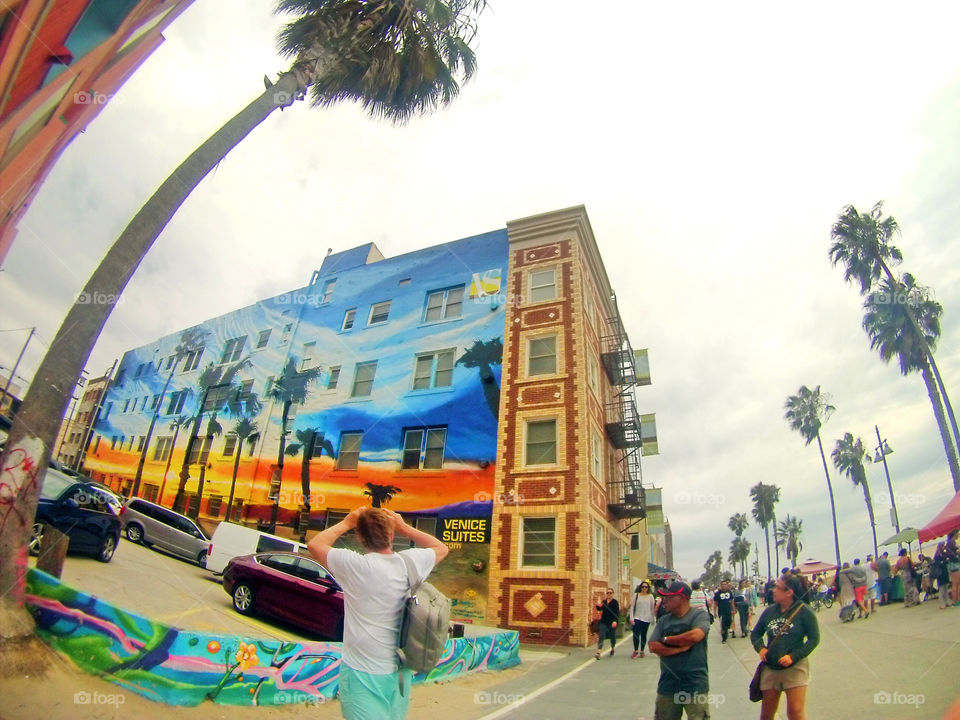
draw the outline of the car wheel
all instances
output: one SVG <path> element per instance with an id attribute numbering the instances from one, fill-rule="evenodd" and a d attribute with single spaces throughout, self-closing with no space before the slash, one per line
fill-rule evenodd
<path id="1" fill-rule="evenodd" d="M 39 555 L 40 549 L 42 543 L 45 527 L 43 523 L 36 522 L 38 523 L 34 523 L 31 538 L 29 544 L 29 554 L 35 556 Z"/>
<path id="2" fill-rule="evenodd" d="M 207 555 L 207 551 L 202 551 L 199 555 L 197 559 L 197 564 L 202 568 L 206 568 Z"/>
<path id="3" fill-rule="evenodd" d="M 235 588 L 232 595 L 234 608 L 242 614 L 247 615 L 252 614 L 254 605 L 254 594 L 252 588 L 247 583 L 240 583 Z"/>
<path id="4" fill-rule="evenodd" d="M 105 536 L 97 557 L 98 560 L 105 563 L 110 562 L 115 552 L 117 544 L 117 537 L 111 534 Z"/>
<path id="5" fill-rule="evenodd" d="M 126 531 L 126 538 L 132 542 L 137 543 L 143 541 L 143 532 L 141 527 L 137 524 L 134 523 L 127 526 Z"/>

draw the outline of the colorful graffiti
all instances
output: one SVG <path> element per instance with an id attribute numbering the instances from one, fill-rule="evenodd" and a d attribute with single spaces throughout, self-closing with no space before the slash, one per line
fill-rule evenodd
<path id="1" fill-rule="evenodd" d="M 27 605 L 36 620 L 38 636 L 88 673 L 95 674 L 150 699 L 172 705 L 197 705 L 206 700 L 227 705 L 278 705 L 295 703 L 324 702 L 337 696 L 341 643 L 325 642 L 302 643 L 270 641 L 194 632 L 162 624 L 113 606 L 59 582 L 55 577 L 31 568 L 27 580 Z M 432 672 L 414 675 L 414 683 L 450 679 L 468 672 L 505 669 L 520 663 L 518 633 L 504 630 L 487 636 L 449 639 L 444 654 Z"/>

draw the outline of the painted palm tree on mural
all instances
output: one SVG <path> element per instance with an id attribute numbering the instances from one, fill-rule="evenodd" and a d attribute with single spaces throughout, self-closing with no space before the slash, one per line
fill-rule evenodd
<path id="1" fill-rule="evenodd" d="M 846 432 L 841 439 L 837 440 L 834 448 L 831 452 L 831 460 L 838 471 L 846 475 L 852 482 L 855 487 L 859 486 L 862 490 L 867 510 L 871 528 L 874 550 L 874 557 L 879 557 L 876 532 L 875 518 L 871 495 L 864 465 L 864 459 L 870 461 L 861 438 L 854 438 L 852 433 Z"/>
<path id="2" fill-rule="evenodd" d="M 754 504 L 751 512 L 755 522 L 763 528 L 766 541 L 766 550 L 768 565 L 768 577 L 772 577 L 770 540 L 769 531 L 771 524 L 774 520 L 774 508 L 779 499 L 780 490 L 776 485 L 760 483 L 750 488 L 750 495 Z"/>
<path id="3" fill-rule="evenodd" d="M 799 388 L 797 394 L 787 398 L 785 405 L 785 418 L 792 429 L 800 433 L 808 446 L 816 438 L 827 482 L 833 526 L 836 564 L 838 568 L 841 566 L 836 511 L 831 479 L 829 473 L 820 435 L 820 427 L 836 409 L 829 402 L 829 397 L 821 391 L 819 386 L 812 390 L 804 385 Z"/>
<path id="4" fill-rule="evenodd" d="M 456 361 L 456 365 L 462 365 L 467 368 L 477 368 L 481 385 L 488 407 L 495 418 L 499 417 L 499 400 L 500 390 L 491 366 L 502 364 L 503 345 L 500 338 L 487 341 L 476 340 L 472 346 Z"/>
<path id="5" fill-rule="evenodd" d="M 173 455 L 173 450 L 176 446 L 177 441 L 180 429 L 191 422 L 192 418 L 188 415 L 183 414 L 173 418 L 169 425 L 170 430 L 174 432 L 170 446 L 167 452 L 166 464 L 158 496 L 157 502 L 163 504 L 163 497 Z"/>
<path id="6" fill-rule="evenodd" d="M 803 548 L 803 544 L 800 540 L 803 531 L 802 527 L 803 521 L 797 518 L 792 516 L 788 513 L 785 520 L 780 522 L 775 531 L 777 544 L 783 546 L 792 568 L 798 565 L 797 559 Z"/>
<path id="7" fill-rule="evenodd" d="M 879 283 L 877 292 L 869 293 L 864 303 L 865 312 L 863 326 L 870 340 L 871 349 L 877 350 L 882 360 L 887 363 L 896 356 L 903 376 L 918 370 L 926 387 L 947 456 L 955 492 L 960 491 L 960 463 L 955 449 L 950 441 L 943 407 L 928 356 L 917 341 L 912 323 L 906 315 L 909 307 L 924 334 L 928 348 L 934 346 L 940 334 L 940 317 L 944 309 L 939 303 L 931 299 L 927 290 L 918 284 L 912 275 L 905 273 L 899 286 L 903 289 L 902 297 L 906 302 L 888 302 L 893 287 L 884 279 Z"/>
<path id="8" fill-rule="evenodd" d="M 208 463 L 207 461 L 211 442 L 214 437 L 220 437 L 223 433 L 222 425 L 217 420 L 218 413 L 215 409 L 208 417 L 203 438 L 195 439 L 192 449 L 197 456 L 192 464 L 200 464 L 196 498 L 196 502 L 190 505 L 185 512 L 196 521 L 198 518 L 205 487 L 205 477 Z"/>
<path id="9" fill-rule="evenodd" d="M 248 443 L 252 449 L 259 438 L 259 426 L 253 422 L 249 416 L 240 416 L 234 423 L 231 433 L 237 440 L 235 448 L 234 466 L 232 474 L 230 491 L 225 519 L 230 522 L 232 515 L 236 483 L 244 442 Z"/>
<path id="10" fill-rule="evenodd" d="M 270 532 L 275 532 L 280 501 L 280 493 L 286 449 L 290 411 L 294 404 L 301 405 L 308 399 L 311 384 L 318 380 L 321 374 L 320 366 L 298 370 L 298 362 L 296 358 L 290 357 L 281 374 L 274 381 L 267 394 L 271 399 L 281 404 L 280 438 L 276 473 L 271 482 L 270 496 L 274 500 L 271 511 Z M 309 480 L 308 480 L 305 497 L 309 495 Z"/>
<path id="11" fill-rule="evenodd" d="M 250 132 L 274 112 L 308 96 L 313 107 L 324 107 L 344 100 L 357 101 L 370 116 L 399 123 L 449 104 L 475 72 L 477 62 L 470 45 L 476 34 L 476 22 L 486 5 L 485 0 L 280 0 L 276 11 L 289 18 L 278 39 L 280 54 L 292 59 L 290 67 L 263 93 L 218 130 L 171 173 L 139 211 L 110 248 L 78 297 L 118 298 L 152 245 L 191 192 Z M 25 567 L 15 558 L 27 546 L 39 495 L 38 470 L 46 467 L 71 395 L 62 388 L 73 388 L 113 307 L 112 303 L 74 303 L 53 339 L 36 372 L 0 459 L 13 500 L 0 517 L 0 587 L 6 589 L 0 599 L 0 638 L 9 638 L 11 644 L 28 636 L 32 625 L 24 607 Z"/>
<path id="12" fill-rule="evenodd" d="M 371 505 L 376 508 L 380 507 L 388 502 L 392 499 L 394 495 L 402 492 L 401 488 L 391 485 L 379 485 L 369 482 L 364 485 L 369 488 L 361 493 L 372 498 Z"/>
<path id="13" fill-rule="evenodd" d="M 286 455 L 293 457 L 302 452 L 303 456 L 301 464 L 301 486 L 303 498 L 296 530 L 299 534 L 301 542 L 305 542 L 309 522 L 311 506 L 310 465 L 312 459 L 326 451 L 329 457 L 335 458 L 335 452 L 332 444 L 319 429 L 313 428 L 304 430 L 295 430 L 298 442 L 288 444 L 285 450 Z"/>
<path id="14" fill-rule="evenodd" d="M 886 280 L 886 297 L 888 302 L 899 303 L 914 291 L 891 272 L 890 265 L 902 263 L 903 255 L 891 242 L 893 235 L 899 233 L 899 225 L 892 216 L 883 217 L 882 201 L 875 204 L 868 213 L 861 213 L 852 205 L 846 206 L 832 228 L 829 256 L 833 264 L 844 263 L 844 279 L 848 282 L 855 280 L 860 284 L 860 295 L 867 295 L 881 278 Z M 960 430 L 933 354 L 934 345 L 939 335 L 939 322 L 934 336 L 930 335 L 931 328 L 924 325 L 910 302 L 903 302 L 902 312 L 919 345 L 919 351 L 927 358 L 951 426 L 952 434 L 949 441 L 956 454 L 960 455 Z M 958 475 L 953 475 L 954 485 L 958 485 Z M 945 442 L 947 433 L 941 430 Z"/>

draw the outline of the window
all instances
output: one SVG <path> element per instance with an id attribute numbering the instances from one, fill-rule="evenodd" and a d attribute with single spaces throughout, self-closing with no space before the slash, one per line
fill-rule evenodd
<path id="1" fill-rule="evenodd" d="M 530 281 L 530 302 L 539 302 L 556 298 L 555 268 L 550 268 L 545 270 L 540 270 L 531 272 L 529 277 Z"/>
<path id="2" fill-rule="evenodd" d="M 267 346 L 273 329 L 267 329 L 259 333 L 256 349 L 260 349 Z"/>
<path id="3" fill-rule="evenodd" d="M 200 496 L 196 494 L 187 494 L 187 500 L 186 505 L 187 507 L 186 514 L 195 516 L 199 513 L 200 500 Z"/>
<path id="4" fill-rule="evenodd" d="M 225 444 L 223 452 L 223 457 L 232 457 L 236 449 L 238 439 L 236 435 L 231 434 L 226 437 Z"/>
<path id="5" fill-rule="evenodd" d="M 208 500 L 207 514 L 212 517 L 217 518 L 220 516 L 222 501 L 222 496 L 211 495 Z"/>
<path id="6" fill-rule="evenodd" d="M 635 551 L 640 550 L 640 544 L 639 533 L 631 533 L 630 536 L 630 550 Z"/>
<path id="7" fill-rule="evenodd" d="M 125 401 L 123 411 L 121 412 L 125 413 L 129 410 L 130 401 L 129 399 Z"/>
<path id="8" fill-rule="evenodd" d="M 334 278 L 326 281 L 323 287 L 323 294 L 320 303 L 326 303 L 330 301 L 334 288 L 336 284 L 336 278 Z"/>
<path id="9" fill-rule="evenodd" d="M 161 396 L 158 394 L 153 396 L 150 405 L 150 409 L 154 410 L 158 407 L 160 400 Z"/>
<path id="10" fill-rule="evenodd" d="M 437 529 L 437 516 L 420 516 L 404 518 L 408 525 L 420 531 L 432 536 L 436 537 Z M 408 538 L 396 534 L 391 548 L 396 552 L 416 547 L 416 544 Z"/>
<path id="11" fill-rule="evenodd" d="M 166 414 L 171 415 L 178 414 L 182 412 L 187 395 L 186 389 L 181 391 L 178 391 L 171 394 L 167 409 Z"/>
<path id="12" fill-rule="evenodd" d="M 232 511 L 232 521 L 237 522 L 241 520 L 242 516 L 244 501 L 241 499 L 234 498 L 234 505 Z M 229 520 L 231 518 L 226 518 Z"/>
<path id="13" fill-rule="evenodd" d="M 185 356 L 183 371 L 185 373 L 195 370 L 199 366 L 202 355 L 204 351 L 204 347 L 190 352 Z"/>
<path id="14" fill-rule="evenodd" d="M 373 304 L 371 307 L 368 325 L 372 325 L 386 322 L 388 319 L 392 300 Z"/>
<path id="15" fill-rule="evenodd" d="M 166 358 L 165 370 L 171 370 L 173 366 L 176 361 L 176 355 L 172 355 Z"/>
<path id="16" fill-rule="evenodd" d="M 316 341 L 305 343 L 303 344 L 302 358 L 299 370 L 302 372 L 314 366 L 313 357 L 316 347 Z"/>
<path id="17" fill-rule="evenodd" d="M 142 452 L 144 448 L 146 437 L 144 436 L 140 436 L 138 443 L 137 451 Z"/>
<path id="18" fill-rule="evenodd" d="M 118 436 L 112 436 L 111 441 L 111 450 L 116 449 L 116 448 L 119 438 Z"/>
<path id="19" fill-rule="evenodd" d="M 240 357 L 246 342 L 248 336 L 243 336 L 238 338 L 232 339 L 227 342 L 220 360 L 221 364 L 236 362 Z"/>
<path id="20" fill-rule="evenodd" d="M 604 549 L 605 544 L 604 539 L 604 530 L 602 525 L 598 521 L 593 521 L 593 541 L 592 545 L 593 567 L 593 573 L 597 575 L 603 575 L 605 570 L 604 563 L 605 554 Z"/>
<path id="21" fill-rule="evenodd" d="M 348 511 L 336 510 L 328 509 L 326 514 L 325 529 L 332 527 L 344 519 L 349 514 Z"/>
<path id="22" fill-rule="evenodd" d="M 281 346 L 285 344 L 289 341 L 289 337 L 292 330 L 293 324 L 289 323 L 284 325 L 280 342 Z"/>
<path id="23" fill-rule="evenodd" d="M 377 366 L 377 360 L 372 362 L 360 363 L 356 365 L 355 377 L 351 394 L 351 397 L 365 397 L 371 395 L 375 375 Z"/>
<path id="24" fill-rule="evenodd" d="M 526 425 L 526 440 L 525 465 L 555 464 L 557 455 L 556 420 L 545 420 L 541 421 L 529 421 Z"/>
<path id="25" fill-rule="evenodd" d="M 595 430 L 591 430 L 591 451 L 590 449 L 591 471 L 592 475 L 599 480 L 602 479 L 603 455 L 603 446 L 599 435 Z"/>
<path id="26" fill-rule="evenodd" d="M 207 412 L 221 409 L 226 402 L 228 401 L 231 387 L 225 384 L 210 387 L 206 391 L 202 408 L 202 412 Z"/>
<path id="27" fill-rule="evenodd" d="M 358 466 L 359 455 L 363 434 L 362 432 L 345 432 L 341 434 L 339 452 L 336 464 L 336 468 L 340 470 L 356 470 Z"/>
<path id="28" fill-rule="evenodd" d="M 242 402 L 250 400 L 253 392 L 253 388 L 254 380 L 246 380 L 241 382 L 240 387 L 237 393 L 237 400 Z"/>
<path id="29" fill-rule="evenodd" d="M 356 312 L 356 308 L 353 308 L 346 311 L 342 323 L 341 330 L 344 331 L 352 329 L 355 320 Z"/>
<path id="30" fill-rule="evenodd" d="M 456 287 L 428 293 L 424 318 L 424 322 L 433 322 L 461 317 L 462 313 L 463 285 Z"/>
<path id="31" fill-rule="evenodd" d="M 521 567 L 556 567 L 556 517 L 523 517 L 522 522 L 522 544 Z"/>
<path id="32" fill-rule="evenodd" d="M 150 502 L 156 502 L 158 497 L 158 493 L 159 489 L 157 485 L 144 484 L 143 498 Z"/>
<path id="33" fill-rule="evenodd" d="M 194 436 L 191 438 L 188 450 L 188 464 L 207 464 L 213 437 L 212 435 L 206 437 L 200 436 Z"/>
<path id="34" fill-rule="evenodd" d="M 153 456 L 153 461 L 165 461 L 169 458 L 172 447 L 172 436 L 158 436 Z"/>
<path id="35" fill-rule="evenodd" d="M 532 337 L 528 342 L 528 376 L 548 374 L 555 374 L 557 370 L 556 336 Z"/>
<path id="36" fill-rule="evenodd" d="M 425 428 L 405 430 L 401 464 L 401 469 L 441 469 L 444 456 L 446 428 L 429 429 Z"/>
<path id="37" fill-rule="evenodd" d="M 588 384 L 590 388 L 599 399 L 600 397 L 599 391 L 598 372 L 597 362 L 594 357 L 588 355 Z"/>
<path id="38" fill-rule="evenodd" d="M 452 377 L 454 361 L 454 350 L 450 349 L 417 356 L 414 375 L 413 390 L 441 387 L 450 387 L 452 383 Z"/>
<path id="39" fill-rule="evenodd" d="M 340 366 L 334 366 L 329 369 L 329 373 L 327 385 L 327 389 L 330 390 L 336 389 L 338 384 L 341 369 Z"/>

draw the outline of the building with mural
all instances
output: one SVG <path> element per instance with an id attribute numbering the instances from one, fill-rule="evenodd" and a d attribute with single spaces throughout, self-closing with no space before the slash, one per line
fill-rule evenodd
<path id="1" fill-rule="evenodd" d="M 81 393 L 77 398 L 60 430 L 57 446 L 57 459 L 68 468 L 76 468 L 82 465 L 84 452 L 92 436 L 96 418 L 99 411 L 102 398 L 110 382 L 110 375 L 106 374 L 83 383 L 78 389 Z"/>
<path id="2" fill-rule="evenodd" d="M 630 575 L 628 528 L 647 512 L 639 468 L 643 433 L 633 394 L 637 374 L 633 355 L 583 207 L 512 222 L 505 228 L 386 259 L 372 243 L 327 256 L 305 287 L 257 303 L 126 352 L 105 398 L 86 461 L 86 471 L 120 490 L 181 509 L 207 525 L 228 519 L 295 537 L 328 526 L 362 503 L 389 507 L 451 546 L 451 554 L 430 579 L 453 600 L 453 619 L 519 630 L 522 640 L 585 645 L 593 598 L 610 584 L 626 597 Z"/>

